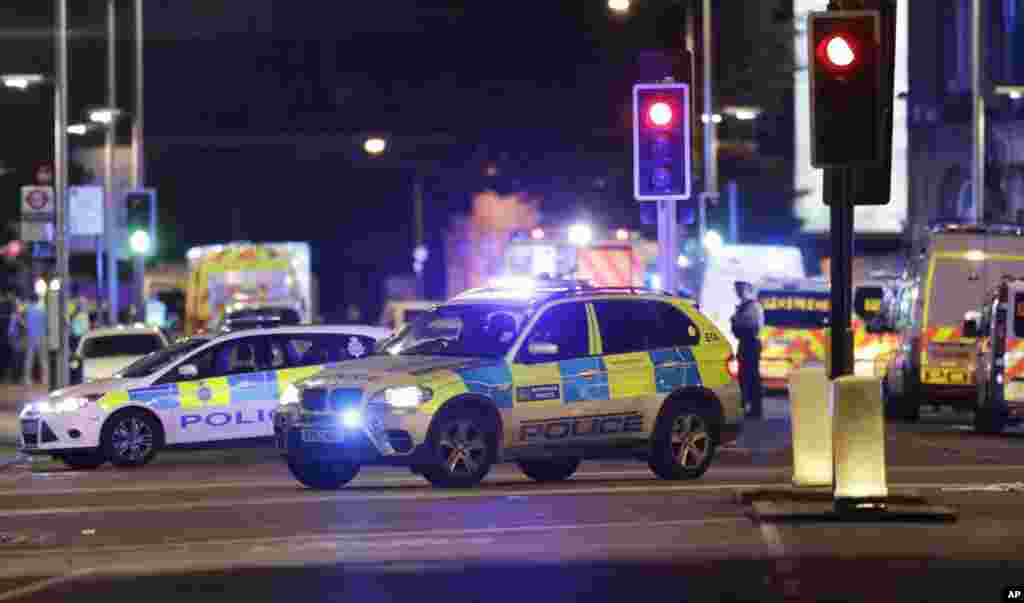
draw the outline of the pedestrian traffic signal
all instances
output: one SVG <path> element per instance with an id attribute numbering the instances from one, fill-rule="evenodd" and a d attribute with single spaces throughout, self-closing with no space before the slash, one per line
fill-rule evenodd
<path id="1" fill-rule="evenodd" d="M 887 80 L 883 77 L 885 64 L 881 43 L 881 24 L 879 11 L 832 11 L 812 13 L 809 18 L 810 95 L 811 129 L 811 165 L 818 168 L 868 166 L 888 159 L 887 139 L 884 135 L 885 109 L 890 105 L 891 82 L 885 90 Z"/>
<path id="2" fill-rule="evenodd" d="M 634 195 L 637 201 L 681 200 L 690 198 L 690 156 L 689 105 L 688 84 L 636 84 L 633 89 L 634 179 Z"/>
<path id="3" fill-rule="evenodd" d="M 125 230 L 129 252 L 134 255 L 150 255 L 154 250 L 156 219 L 156 200 L 155 191 L 148 189 L 127 192 L 124 197 L 125 217 Z"/>

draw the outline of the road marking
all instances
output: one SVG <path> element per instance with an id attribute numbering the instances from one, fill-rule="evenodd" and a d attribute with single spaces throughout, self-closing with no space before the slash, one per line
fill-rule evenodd
<path id="1" fill-rule="evenodd" d="M 400 531 L 378 530 L 344 531 L 332 533 L 311 533 L 289 536 L 187 541 L 140 545 L 120 545 L 21 550 L 14 555 L 0 555 L 7 561 L 16 558 L 51 557 L 58 554 L 75 558 L 80 555 L 140 552 L 155 549 L 165 552 L 177 549 L 200 554 L 198 547 L 207 547 L 212 550 L 230 547 L 247 547 L 249 553 L 274 553 L 287 548 L 298 545 L 308 550 L 318 548 L 314 543 L 321 542 L 323 548 L 329 548 L 328 543 L 342 543 L 346 545 L 382 548 L 389 542 L 444 543 L 493 543 L 493 537 L 541 532 L 560 532 L 591 529 L 626 529 L 633 530 L 642 528 L 661 529 L 686 526 L 752 524 L 752 519 L 742 516 L 733 516 L 646 522 L 632 521 L 563 524 L 541 524 L 505 527 Z M 367 539 L 379 542 L 368 543 Z"/>
<path id="2" fill-rule="evenodd" d="M 31 583 L 25 586 L 1 593 L 0 594 L 0 601 L 5 601 L 17 599 L 44 591 L 52 587 L 75 580 L 82 577 L 90 575 L 96 572 L 96 568 L 84 568 L 59 576 L 57 576 Z"/>
<path id="3" fill-rule="evenodd" d="M 23 496 L 30 494 L 34 497 L 154 492 L 242 489 L 298 488 L 297 484 L 288 476 L 275 480 L 261 480 L 226 482 L 154 482 L 150 485 L 98 487 L 82 487 L 30 490 L 32 485 L 24 485 L 20 488 L 0 489 L 0 497 Z M 947 473 L 951 471 L 1024 471 L 1024 465 L 1007 465 L 980 464 L 976 465 L 887 466 L 888 473 Z M 409 485 L 427 486 L 428 482 L 419 477 L 397 477 L 369 475 L 359 477 L 348 487 L 350 491 L 357 488 L 368 488 Z M 619 471 L 579 472 L 571 481 L 578 482 L 608 478 L 658 482 L 649 470 L 627 470 Z M 782 475 L 787 480 L 792 470 L 789 465 L 776 467 L 713 467 L 708 475 L 742 474 L 763 476 Z M 484 483 L 490 485 L 515 484 L 533 484 L 524 476 L 511 472 L 489 477 Z"/>
<path id="4" fill-rule="evenodd" d="M 193 511 L 194 510 L 259 506 L 304 504 L 382 502 L 395 501 L 440 500 L 464 498 L 494 498 L 632 494 L 668 494 L 731 491 L 744 491 L 780 487 L 781 482 L 756 483 L 693 484 L 669 486 L 614 486 L 552 489 L 505 490 L 488 488 L 461 490 L 423 490 L 382 494 L 361 494 L 357 492 L 343 491 L 330 494 L 316 494 L 235 500 L 231 499 L 127 505 L 60 507 L 17 509 L 0 509 L 0 516 L 5 518 L 92 514 Z M 976 484 L 951 482 L 925 483 L 890 483 L 888 487 L 918 490 L 938 490 L 958 486 L 972 486 Z"/>

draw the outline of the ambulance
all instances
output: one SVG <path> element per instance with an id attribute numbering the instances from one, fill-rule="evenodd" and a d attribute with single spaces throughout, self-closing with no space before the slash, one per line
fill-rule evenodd
<path id="1" fill-rule="evenodd" d="M 764 310 L 765 325 L 760 334 L 762 345 L 760 369 L 763 384 L 766 389 L 783 389 L 787 387 L 790 372 L 804 365 L 825 364 L 830 313 L 830 288 L 827 281 L 820 277 L 797 279 L 788 279 L 769 277 L 756 284 L 758 299 Z"/>
<path id="2" fill-rule="evenodd" d="M 906 284 L 901 275 L 876 272 L 869 275 L 868 279 L 856 285 L 854 290 L 852 326 L 854 333 L 855 375 L 881 377 L 884 373 L 885 366 L 895 353 L 899 340 L 895 333 L 868 327 L 884 319 L 885 314 L 893 305 L 897 294 Z"/>
<path id="3" fill-rule="evenodd" d="M 883 396 L 890 416 L 916 422 L 921 404 L 946 405 L 963 410 L 974 410 L 977 404 L 975 336 L 962 330 L 967 313 L 977 312 L 988 294 L 1007 276 L 1024 275 L 1024 228 L 1020 225 L 969 225 L 945 223 L 933 226 L 918 256 L 909 263 L 910 283 L 900 290 L 892 320 L 883 329 L 898 334 L 898 351 L 888 363 L 882 382 Z"/>
<path id="4" fill-rule="evenodd" d="M 978 433 L 997 435 L 1008 425 L 1020 423 L 1024 418 L 1024 275 L 1016 278 L 1007 279 L 990 293 L 980 311 L 964 321 L 964 335 L 977 336 L 975 378 L 977 385 L 977 407 L 975 411 L 974 428 Z"/>

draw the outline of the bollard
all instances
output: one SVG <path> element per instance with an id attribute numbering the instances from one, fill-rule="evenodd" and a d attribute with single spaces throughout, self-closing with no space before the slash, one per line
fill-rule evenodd
<path id="1" fill-rule="evenodd" d="M 829 385 L 825 367 L 804 367 L 792 372 L 789 379 L 793 460 L 792 484 L 797 487 L 830 487 L 833 483 L 833 462 L 832 425 L 828 407 Z"/>
<path id="2" fill-rule="evenodd" d="M 832 419 L 834 458 L 834 500 L 837 510 L 843 510 L 878 507 L 888 495 L 886 480 L 885 451 L 885 427 L 881 394 L 881 383 L 878 378 L 870 377 L 842 376 L 831 383 L 830 407 Z"/>

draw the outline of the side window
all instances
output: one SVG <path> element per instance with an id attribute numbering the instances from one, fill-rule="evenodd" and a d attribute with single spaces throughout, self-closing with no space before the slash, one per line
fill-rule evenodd
<path id="1" fill-rule="evenodd" d="M 692 346 L 701 344 L 701 335 L 696 325 L 685 313 L 670 304 L 662 302 L 649 302 L 654 306 L 659 326 L 654 335 L 654 347 L 660 348 Z"/>
<path id="2" fill-rule="evenodd" d="M 255 372 L 270 369 L 270 352 L 263 337 L 248 337 L 230 341 L 217 345 L 202 353 L 187 362 L 196 366 L 198 370 L 197 376 L 190 379 L 204 379 Z M 186 380 L 177 373 L 173 371 L 166 376 L 166 382 Z"/>
<path id="3" fill-rule="evenodd" d="M 654 303 L 634 300 L 607 300 L 594 302 L 596 312 L 605 354 L 618 354 L 643 351 L 659 347 L 658 343 L 666 340 L 659 331 L 660 326 Z"/>
<path id="4" fill-rule="evenodd" d="M 559 304 L 547 310 L 539 319 L 529 334 L 519 354 L 518 361 L 524 363 L 536 363 L 549 362 L 589 356 L 589 347 L 588 324 L 585 304 L 577 302 Z M 531 343 L 550 343 L 558 346 L 558 353 L 553 355 L 531 355 L 528 348 Z"/>

